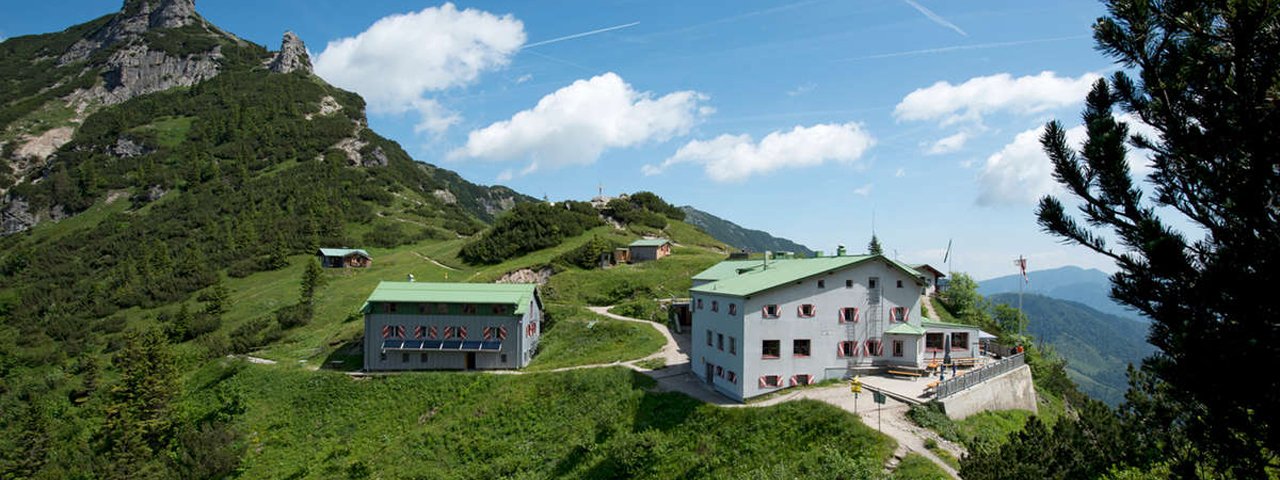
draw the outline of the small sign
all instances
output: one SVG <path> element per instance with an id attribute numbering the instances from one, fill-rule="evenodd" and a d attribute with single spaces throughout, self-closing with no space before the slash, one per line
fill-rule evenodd
<path id="1" fill-rule="evenodd" d="M 875 403 L 880 404 L 886 404 L 886 396 L 882 393 L 877 391 L 873 391 L 873 399 Z"/>
<path id="2" fill-rule="evenodd" d="M 859 377 L 854 377 L 850 383 L 850 389 L 852 393 L 857 394 L 862 393 L 862 383 Z"/>

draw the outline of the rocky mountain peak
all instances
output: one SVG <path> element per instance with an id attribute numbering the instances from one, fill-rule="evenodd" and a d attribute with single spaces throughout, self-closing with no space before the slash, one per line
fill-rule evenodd
<path id="1" fill-rule="evenodd" d="M 195 7 L 194 0 L 125 0 L 121 13 L 126 17 L 140 19 L 145 18 L 145 25 L 149 28 L 175 28 L 189 25 L 197 22 L 198 18 Z"/>
<path id="2" fill-rule="evenodd" d="M 288 73 L 299 70 L 311 73 L 312 67 L 306 47 L 301 39 L 290 30 L 284 33 L 280 50 L 269 62 L 268 67 L 271 71 L 278 73 Z"/>

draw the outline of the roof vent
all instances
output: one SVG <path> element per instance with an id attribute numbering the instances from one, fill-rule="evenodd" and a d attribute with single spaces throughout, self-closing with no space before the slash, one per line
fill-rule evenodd
<path id="1" fill-rule="evenodd" d="M 836 255 L 837 257 L 841 257 L 846 255 L 846 249 L 844 245 L 839 245 L 837 246 Z"/>
<path id="2" fill-rule="evenodd" d="M 415 279 L 414 275 L 410 273 L 410 274 L 407 275 L 407 281 L 411 283 L 415 281 Z"/>

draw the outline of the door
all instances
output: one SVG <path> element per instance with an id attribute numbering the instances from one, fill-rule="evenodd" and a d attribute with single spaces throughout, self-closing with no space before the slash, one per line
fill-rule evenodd
<path id="1" fill-rule="evenodd" d="M 476 367 L 476 352 L 466 352 L 466 370 L 474 370 Z"/>
<path id="2" fill-rule="evenodd" d="M 705 379 L 706 383 L 711 384 L 713 383 L 714 369 L 714 365 L 709 363 L 706 364 Z"/>

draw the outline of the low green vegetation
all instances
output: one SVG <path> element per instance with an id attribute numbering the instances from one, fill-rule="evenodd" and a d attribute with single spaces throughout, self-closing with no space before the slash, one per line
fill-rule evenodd
<path id="1" fill-rule="evenodd" d="M 659 357 L 649 359 L 640 361 L 635 364 L 638 367 L 650 370 L 655 370 L 663 368 L 666 366 L 666 359 Z"/>
<path id="2" fill-rule="evenodd" d="M 578 306 L 550 305 L 547 312 L 549 325 L 539 345 L 539 353 L 525 370 L 532 371 L 547 370 L 578 365 L 599 364 L 633 360 L 647 356 L 659 350 L 665 343 L 665 338 L 648 325 L 611 319 L 596 315 Z"/>
<path id="3" fill-rule="evenodd" d="M 472 265 L 486 265 L 495 264 L 539 250 L 561 244 L 566 238 L 575 237 L 590 229 L 604 224 L 597 212 L 588 202 L 562 202 L 558 205 L 533 202 L 518 205 L 506 214 L 498 217 L 492 228 L 464 246 L 458 256 Z"/>
<path id="4" fill-rule="evenodd" d="M 895 480 L 949 480 L 951 477 L 944 471 L 930 460 L 922 455 L 915 453 L 909 453 L 901 461 L 891 477 Z"/>
<path id="5" fill-rule="evenodd" d="M 625 369 L 591 369 L 552 374 L 506 375 L 427 373 L 354 380 L 344 375 L 268 366 L 220 363 L 205 368 L 190 383 L 219 385 L 225 389 L 247 393 L 242 425 L 249 448 L 241 465 L 243 478 L 361 477 L 502 478 L 866 478 L 875 476 L 894 443 L 836 408 L 815 401 L 795 402 L 761 409 L 726 409 L 707 405 L 680 394 L 650 392 L 653 380 Z"/>

